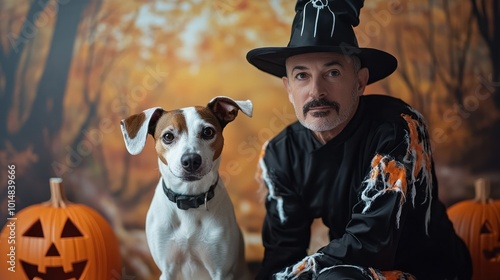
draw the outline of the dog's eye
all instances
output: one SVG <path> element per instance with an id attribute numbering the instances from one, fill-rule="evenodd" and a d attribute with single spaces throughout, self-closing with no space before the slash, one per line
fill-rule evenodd
<path id="1" fill-rule="evenodd" d="M 162 138 L 163 138 L 163 141 L 167 144 L 171 144 L 173 141 L 175 137 L 174 137 L 173 133 L 169 132 L 168 132 L 164 134 Z"/>
<path id="2" fill-rule="evenodd" d="M 212 139 L 215 135 L 215 131 L 214 129 L 210 127 L 207 127 L 202 130 L 202 138 L 205 139 Z"/>

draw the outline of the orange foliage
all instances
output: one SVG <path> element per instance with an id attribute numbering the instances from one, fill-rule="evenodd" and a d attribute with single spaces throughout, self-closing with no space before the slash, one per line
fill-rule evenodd
<path id="1" fill-rule="evenodd" d="M 61 164 L 63 175 L 77 180 L 91 177 L 96 188 L 104 189 L 116 204 L 119 220 L 128 229 L 142 228 L 154 187 L 159 175 L 152 141 L 148 140 L 144 153 L 133 157 L 127 154 L 119 128 L 120 120 L 150 107 L 161 106 L 167 110 L 194 105 L 204 105 L 215 95 L 226 95 L 238 99 L 251 99 L 254 104 L 254 118 L 239 118 L 224 130 L 225 143 L 220 170 L 234 204 L 238 221 L 244 232 L 249 260 L 260 261 L 263 251 L 260 239 L 261 224 L 265 212 L 254 177 L 262 144 L 296 119 L 280 80 L 257 70 L 246 61 L 245 55 L 252 48 L 266 46 L 285 46 L 288 42 L 295 3 L 291 1 L 214 0 L 204 1 L 145 1 L 91 0 L 80 23 L 64 101 L 63 127 L 52 143 L 53 160 Z M 368 88 L 368 93 L 384 93 L 397 96 L 425 111 L 432 124 L 430 130 L 431 136 L 435 135 L 433 128 L 443 128 L 448 139 L 464 139 L 464 141 L 449 141 L 438 147 L 445 159 L 455 156 L 457 147 L 464 150 L 471 137 L 465 117 L 461 126 L 448 122 L 442 113 L 455 104 L 443 81 L 452 79 L 445 66 L 451 63 L 446 47 L 446 15 L 437 7 L 428 7 L 428 1 L 379 1 L 367 1 L 361 15 L 361 24 L 355 28 L 361 46 L 379 48 L 394 54 L 400 62 L 399 70 L 387 79 Z M 8 122 L 10 131 L 19 130 L 32 106 L 46 106 L 46 104 L 32 104 L 50 44 L 55 14 L 48 16 L 45 22 L 39 22 L 38 32 L 25 50 L 18 76 L 21 82 L 10 113 Z M 31 1 L 1 1 L 0 6 L 0 35 L 18 33 Z M 429 22 L 431 15 L 435 26 L 434 54 L 428 52 Z M 464 86 L 470 92 L 477 84 L 470 66 Z M 457 15 L 453 23 L 457 25 L 465 11 L 452 0 L 451 10 Z M 473 36 L 474 58 L 484 58 L 477 39 Z M 0 36 L 3 49 L 13 51 L 9 36 Z M 95 201 L 85 192 L 76 188 L 74 191 L 82 201 Z M 429 67 L 437 56 L 436 70 L 444 73 L 433 77 Z M 81 163 L 72 165 L 67 162 L 75 152 L 81 157 Z M 487 126 L 499 116 L 495 114 L 483 120 L 482 126 Z M 6 155 L 0 152 L 0 159 L 7 161 Z M 482 100 L 480 109 L 488 105 Z M 404 73 L 408 74 L 409 82 L 405 80 Z M 117 214 L 110 210 L 110 216 Z"/>

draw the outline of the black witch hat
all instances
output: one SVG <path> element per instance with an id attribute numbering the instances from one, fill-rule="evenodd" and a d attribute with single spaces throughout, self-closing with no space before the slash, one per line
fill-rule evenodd
<path id="1" fill-rule="evenodd" d="M 315 0 L 303 1 L 299 0 L 295 8 L 296 14 L 292 24 L 291 37 L 287 47 L 266 47 L 254 49 L 248 52 L 246 57 L 249 62 L 260 70 L 281 78 L 286 75 L 285 61 L 288 57 L 304 53 L 321 52 L 334 52 L 357 56 L 361 62 L 361 66 L 369 68 L 369 84 L 384 78 L 391 74 L 397 67 L 397 59 L 390 54 L 380 50 L 369 48 L 360 48 L 353 30 L 359 23 L 359 12 L 363 5 L 364 0 Z"/>

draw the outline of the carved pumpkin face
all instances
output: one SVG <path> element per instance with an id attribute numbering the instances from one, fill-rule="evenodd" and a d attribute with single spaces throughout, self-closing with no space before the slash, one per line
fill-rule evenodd
<path id="1" fill-rule="evenodd" d="M 57 207 L 51 203 L 30 206 L 17 213 L 15 243 L 16 269 L 15 273 L 3 268 L 0 272 L 0 279 L 42 279 L 46 280 L 87 279 L 116 279 L 120 273 L 121 265 L 118 243 L 109 225 L 99 214 L 90 208 L 79 204 L 67 204 Z M 1 245 L 2 263 L 4 256 L 9 253 Z M 9 230 L 2 231 L 2 243 L 5 237 L 9 235 Z"/>
<path id="2" fill-rule="evenodd" d="M 489 187 L 485 186 L 483 181 L 478 181 L 476 187 L 476 199 L 463 201 L 451 206 L 448 210 L 448 214 L 458 235 L 463 239 L 467 246 L 471 255 L 473 266 L 473 280 L 488 279 L 493 275 L 500 275 L 500 202 L 489 199 Z"/>

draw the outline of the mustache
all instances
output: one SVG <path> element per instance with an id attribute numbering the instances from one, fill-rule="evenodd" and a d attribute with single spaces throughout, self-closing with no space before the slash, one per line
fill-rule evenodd
<path id="1" fill-rule="evenodd" d="M 316 107 L 331 107 L 337 111 L 338 114 L 340 108 L 340 104 L 338 102 L 334 101 L 330 101 L 323 99 L 316 99 L 304 104 L 303 108 L 303 112 L 304 116 L 312 109 Z"/>

